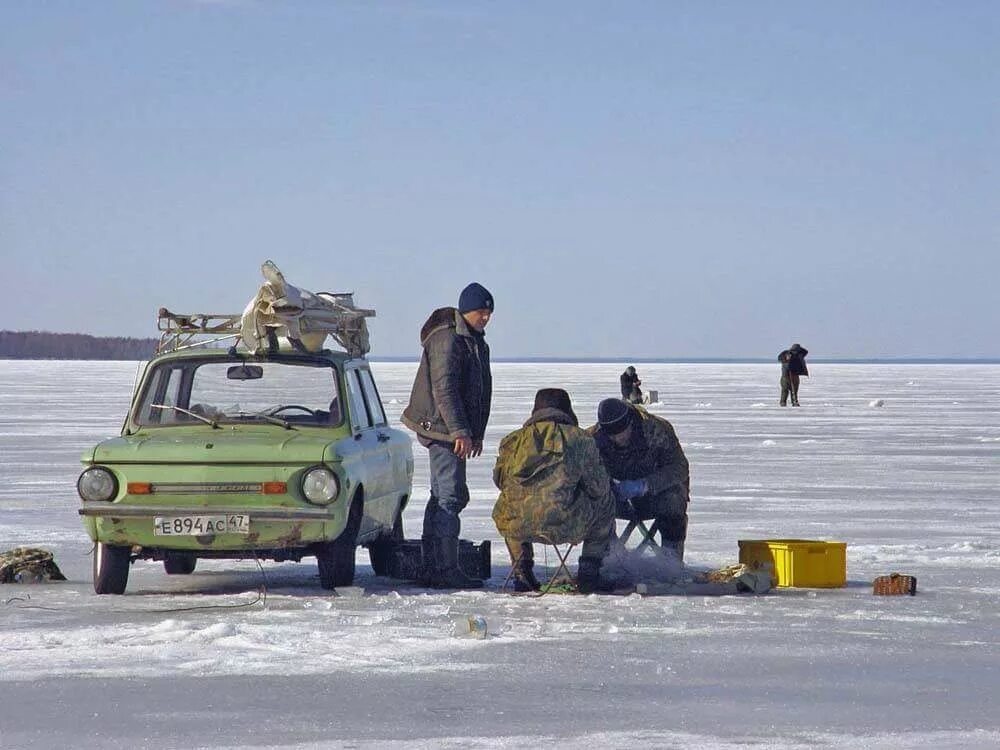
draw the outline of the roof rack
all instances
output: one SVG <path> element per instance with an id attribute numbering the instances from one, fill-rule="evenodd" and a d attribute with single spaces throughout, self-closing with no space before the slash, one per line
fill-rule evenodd
<path id="1" fill-rule="evenodd" d="M 265 281 L 241 314 L 194 313 L 181 315 L 161 307 L 158 312 L 158 329 L 161 333 L 155 354 L 200 346 L 216 346 L 227 340 L 234 340 L 233 346 L 241 345 L 252 354 L 273 353 L 279 349 L 278 336 L 286 338 L 295 350 L 306 352 L 316 352 L 322 349 L 327 336 L 332 336 L 351 357 L 363 357 L 370 349 L 366 318 L 376 316 L 375 310 L 355 307 L 352 293 L 309 292 L 287 283 L 275 264 L 269 260 L 261 266 Z"/>

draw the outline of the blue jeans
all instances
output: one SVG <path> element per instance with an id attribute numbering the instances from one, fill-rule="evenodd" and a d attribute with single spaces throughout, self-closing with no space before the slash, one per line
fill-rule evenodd
<path id="1" fill-rule="evenodd" d="M 469 503 L 469 492 L 466 477 L 466 461 L 455 455 L 452 444 L 435 442 L 429 445 L 431 494 L 424 515 L 423 534 L 424 538 L 437 537 L 459 537 L 460 527 L 459 514 Z"/>

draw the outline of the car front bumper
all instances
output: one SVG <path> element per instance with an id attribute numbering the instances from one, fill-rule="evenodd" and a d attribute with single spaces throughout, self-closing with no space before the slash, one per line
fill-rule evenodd
<path id="1" fill-rule="evenodd" d="M 236 550 L 262 548 L 301 547 L 336 539 L 346 527 L 346 510 L 340 502 L 325 508 L 293 508 L 241 506 L 218 507 L 162 505 L 128 505 L 87 502 L 78 512 L 92 541 L 115 545 L 196 551 L 201 550 Z M 193 535 L 157 535 L 154 530 L 154 518 L 188 518 L 223 515 L 248 515 L 250 520 L 250 533 L 228 533 Z"/>

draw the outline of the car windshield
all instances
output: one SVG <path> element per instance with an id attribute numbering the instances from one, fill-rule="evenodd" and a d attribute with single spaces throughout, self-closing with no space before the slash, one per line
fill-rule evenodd
<path id="1" fill-rule="evenodd" d="M 144 426 L 190 425 L 199 422 L 207 424 L 269 423 L 291 428 L 302 426 L 332 426 L 341 424 L 343 417 L 340 401 L 337 370 L 330 363 L 301 361 L 269 361 L 244 364 L 236 360 L 218 361 L 179 360 L 160 364 L 151 374 L 134 417 L 138 424 Z"/>

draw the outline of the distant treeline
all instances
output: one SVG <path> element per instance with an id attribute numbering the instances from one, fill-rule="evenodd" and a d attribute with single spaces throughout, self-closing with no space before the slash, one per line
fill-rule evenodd
<path id="1" fill-rule="evenodd" d="M 2 330 L 0 334 L 0 358 L 19 359 L 123 360 L 147 360 L 153 355 L 158 340 L 151 338 L 146 339 L 117 337 L 97 337 L 83 334 L 30 331 L 19 332 Z"/>

